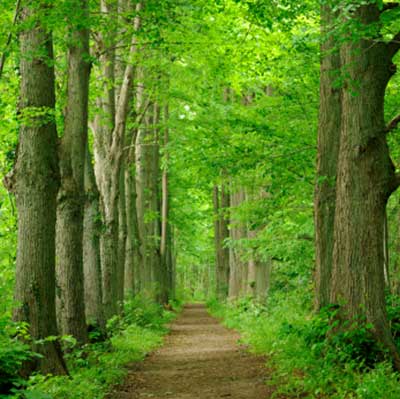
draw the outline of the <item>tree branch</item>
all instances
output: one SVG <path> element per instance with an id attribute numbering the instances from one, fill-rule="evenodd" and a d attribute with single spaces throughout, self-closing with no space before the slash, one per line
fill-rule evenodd
<path id="1" fill-rule="evenodd" d="M 5 64 L 7 56 L 8 50 L 10 46 L 13 36 L 13 31 L 10 31 L 7 38 L 4 48 L 4 50 L 1 56 L 0 63 L 0 78 L 2 77 L 3 71 Z M 15 24 L 16 25 L 20 10 L 21 6 L 21 0 L 17 0 L 15 8 L 15 12 L 12 24 L 14 28 Z"/>
<path id="2" fill-rule="evenodd" d="M 386 11 L 398 8 L 400 5 L 400 3 L 396 2 L 389 2 L 384 4 L 382 9 L 381 12 L 382 13 Z"/>
<path id="3" fill-rule="evenodd" d="M 398 125 L 400 122 L 400 114 L 399 114 L 389 122 L 385 129 L 385 133 L 389 133 L 395 129 Z"/>

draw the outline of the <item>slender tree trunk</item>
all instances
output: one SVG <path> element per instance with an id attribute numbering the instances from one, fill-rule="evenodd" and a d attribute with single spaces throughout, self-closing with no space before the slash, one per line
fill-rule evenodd
<path id="1" fill-rule="evenodd" d="M 389 244 L 389 234 L 388 221 L 387 212 L 385 209 L 384 224 L 384 234 L 383 241 L 384 249 L 383 247 L 384 255 L 384 273 L 385 285 L 387 290 L 390 291 L 391 287 L 390 278 L 390 271 Z"/>
<path id="2" fill-rule="evenodd" d="M 160 149 L 159 136 L 160 130 L 159 126 L 161 118 L 161 109 L 158 103 L 154 103 L 154 109 L 151 130 L 153 138 L 153 142 L 150 148 L 148 163 L 150 167 L 149 174 L 149 184 L 147 192 L 150 194 L 149 199 L 149 211 L 152 216 L 148 224 L 151 254 L 152 274 L 156 290 L 156 298 L 159 303 L 167 303 L 165 281 L 165 273 L 160 253 L 161 225 L 161 203 L 160 199 L 161 187 Z"/>
<path id="3" fill-rule="evenodd" d="M 136 140 L 136 151 L 135 155 L 136 167 L 136 204 L 139 236 L 141 245 L 140 250 L 142 254 L 142 263 L 140 266 L 140 279 L 143 293 L 146 295 L 150 295 L 153 287 L 152 286 L 151 266 L 149 254 L 149 245 L 147 235 L 147 230 L 145 220 L 147 203 L 148 201 L 146 197 L 146 169 L 150 169 L 146 166 L 147 162 L 147 153 L 148 149 L 146 145 L 147 127 L 149 123 L 147 115 L 143 118 L 148 120 L 145 123 L 146 127 L 141 126 L 138 130 L 138 134 Z M 148 111 L 142 111 L 144 112 L 148 113 Z"/>
<path id="4" fill-rule="evenodd" d="M 317 171 L 314 200 L 315 239 L 316 251 L 316 268 L 315 279 L 316 287 L 315 306 L 317 310 L 329 304 L 329 297 L 331 282 L 335 204 L 337 163 L 340 139 L 341 117 L 341 91 L 334 82 L 338 80 L 341 64 L 339 50 L 335 49 L 336 41 L 331 32 L 336 16 L 329 5 L 322 5 L 321 12 L 322 38 L 323 42 L 321 46 L 320 100 L 318 138 L 318 148 Z"/>
<path id="5" fill-rule="evenodd" d="M 164 124 L 165 122 L 163 143 L 164 149 L 164 168 L 162 172 L 162 193 L 161 216 L 161 229 L 160 252 L 162 273 L 161 296 L 161 303 L 168 303 L 172 289 L 172 281 L 170 275 L 172 271 L 171 252 L 170 250 L 171 242 L 169 234 L 170 233 L 169 224 L 169 191 L 168 170 L 169 156 L 167 147 L 169 142 L 169 130 L 167 125 L 169 117 L 169 110 L 168 105 L 164 107 Z"/>
<path id="6" fill-rule="evenodd" d="M 48 30 L 42 27 L 36 10 L 25 3 L 20 13 L 22 23 L 37 17 L 35 24 L 28 23 L 20 34 L 20 73 L 21 77 L 20 90 L 20 114 L 25 117 L 21 121 L 17 158 L 15 168 L 15 189 L 18 212 L 18 241 L 16 267 L 15 301 L 18 305 L 14 313 L 14 320 L 29 323 L 29 331 L 33 340 L 38 340 L 57 335 L 57 329 L 55 305 L 55 246 L 56 198 L 59 186 L 59 175 L 57 153 L 57 135 L 55 121 L 55 94 L 52 37 Z M 37 365 L 43 374 L 66 374 L 66 369 L 58 341 L 51 341 L 40 344 L 34 344 L 34 350 L 42 354 L 41 358 L 36 359 Z"/>
<path id="7" fill-rule="evenodd" d="M 58 194 L 57 223 L 57 312 L 60 323 L 60 329 L 62 333 L 74 336 L 81 344 L 87 340 L 87 330 L 85 316 L 83 265 L 83 222 L 85 198 L 84 189 L 84 170 L 86 151 L 88 116 L 88 99 L 90 66 L 88 62 L 89 48 L 89 31 L 86 27 L 78 31 L 75 26 L 71 26 L 71 44 L 68 51 L 68 76 L 67 99 L 64 133 L 59 146 L 59 152 L 61 179 L 61 186 Z M 76 7 L 81 13 L 83 18 L 88 18 L 88 5 L 87 0 L 76 0 Z"/>
<path id="8" fill-rule="evenodd" d="M 214 226 L 214 239 L 215 261 L 215 265 L 216 287 L 216 294 L 219 299 L 220 297 L 220 292 L 218 291 L 219 283 L 218 284 L 219 277 L 218 272 L 221 267 L 221 255 L 220 244 L 221 240 L 220 233 L 221 233 L 219 224 L 220 214 L 219 216 L 220 208 L 220 191 L 218 185 L 213 186 L 213 194 Z"/>
<path id="9" fill-rule="evenodd" d="M 263 302 L 267 299 L 270 285 L 271 273 L 272 264 L 272 260 L 265 261 L 258 261 L 256 264 L 256 282 L 255 295 L 258 301 Z"/>
<path id="10" fill-rule="evenodd" d="M 331 303 L 342 304 L 341 318 L 350 319 L 364 313 L 368 321 L 372 324 L 375 337 L 391 352 L 397 369 L 400 369 L 400 358 L 394 343 L 387 318 L 384 292 L 385 286 L 383 269 L 384 261 L 383 245 L 385 208 L 389 196 L 398 185 L 386 140 L 384 117 L 384 98 L 386 86 L 393 72 L 391 57 L 388 46 L 375 40 L 362 39 L 358 41 L 348 41 L 343 44 L 341 50 L 342 65 L 346 68 L 347 79 L 346 88 L 343 92 L 341 139 L 338 166 L 335 219 Z M 352 15 L 360 24 L 370 25 L 379 21 L 380 15 L 377 5 L 360 6 Z"/>
<path id="11" fill-rule="evenodd" d="M 159 178 L 160 174 L 159 159 L 158 126 L 159 120 L 159 109 L 156 104 L 152 103 L 145 109 L 144 127 L 139 128 L 136 144 L 136 171 L 137 205 L 139 232 L 143 257 L 142 274 L 143 287 L 146 294 L 160 301 L 160 297 L 162 277 L 160 251 L 160 229 Z"/>
<path id="12" fill-rule="evenodd" d="M 230 255 L 229 297 L 235 299 L 246 293 L 248 274 L 248 263 L 243 260 L 243 249 L 240 245 L 240 241 L 246 238 L 247 233 L 245 224 L 235 216 L 235 209 L 245 201 L 245 192 L 242 187 L 236 188 L 232 184 L 231 189 L 231 198 L 230 202 L 231 208 L 231 213 L 230 230 L 229 230 L 231 242 Z"/>
<path id="13" fill-rule="evenodd" d="M 252 247 L 250 250 L 251 252 L 250 257 L 248 262 L 248 266 L 247 289 L 247 294 L 251 296 L 252 298 L 256 298 L 257 292 L 257 285 L 256 287 L 257 279 L 257 261 L 255 251 Z M 250 241 L 255 239 L 256 235 L 256 231 L 252 230 L 248 230 L 248 232 L 247 236 Z"/>
<path id="14" fill-rule="evenodd" d="M 118 206 L 119 216 L 119 222 L 118 224 L 119 228 L 118 247 L 118 285 L 117 290 L 118 296 L 118 300 L 121 304 L 124 300 L 125 278 L 125 264 L 126 260 L 127 240 L 127 220 L 126 197 L 125 174 L 125 163 L 124 161 L 120 172 L 119 195 L 119 202 Z"/>
<path id="15" fill-rule="evenodd" d="M 104 328 L 105 324 L 102 300 L 102 285 L 101 266 L 100 251 L 101 217 L 99 202 L 99 194 L 94 174 L 90 153 L 87 148 L 86 154 L 85 167 L 85 187 L 86 199 L 84 217 L 83 253 L 84 275 L 84 285 L 86 318 L 89 324 L 93 324 Z"/>
<path id="16" fill-rule="evenodd" d="M 142 255 L 140 251 L 141 246 L 140 242 L 136 202 L 137 194 L 136 196 L 135 165 L 135 145 L 137 133 L 135 128 L 131 135 L 129 152 L 128 153 L 125 174 L 125 194 L 126 202 L 127 224 L 127 243 L 126 252 L 125 275 L 125 290 L 134 294 L 140 292 L 141 288 L 140 271 L 140 267 L 142 263 Z"/>
<path id="17" fill-rule="evenodd" d="M 224 240 L 229 237 L 228 224 L 226 217 L 226 213 L 229 207 L 229 194 L 225 192 L 225 188 L 223 185 L 220 190 L 216 185 L 213 192 L 214 216 L 214 235 L 216 258 L 216 287 L 217 297 L 221 300 L 226 299 L 228 295 L 229 283 L 229 248 L 225 247 Z"/>
<path id="18" fill-rule="evenodd" d="M 128 63 L 125 68 L 117 96 L 115 92 L 115 55 L 112 49 L 106 47 L 102 61 L 102 72 L 104 80 L 104 97 L 97 100 L 104 116 L 97 115 L 95 126 L 96 178 L 100 189 L 103 221 L 103 228 L 100 243 L 101 251 L 103 282 L 103 301 L 106 319 L 119 312 L 118 301 L 121 293 L 118 254 L 119 212 L 118 208 L 122 161 L 125 136 L 125 130 L 130 101 L 132 97 L 132 82 L 135 70 L 134 63 Z M 110 18 L 113 16 L 107 1 L 101 1 L 101 11 Z M 137 41 L 134 33 L 131 40 L 129 53 L 132 57 L 137 51 Z M 140 27 L 140 18 L 137 13 L 134 22 L 134 32 L 138 31 Z M 137 3 L 135 12 L 140 13 L 142 7 L 142 3 Z"/>

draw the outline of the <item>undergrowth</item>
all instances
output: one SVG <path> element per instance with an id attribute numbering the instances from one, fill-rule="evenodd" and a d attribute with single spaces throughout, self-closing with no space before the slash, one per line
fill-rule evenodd
<path id="1" fill-rule="evenodd" d="M 267 367 L 271 367 L 268 383 L 274 387 L 272 398 L 347 399 L 400 399 L 400 387 L 399 374 L 394 372 L 390 361 L 386 357 L 384 352 L 371 337 L 371 325 L 361 318 L 351 322 L 351 328 L 341 329 L 339 323 L 335 318 L 337 309 L 333 308 L 324 309 L 319 315 L 314 315 L 309 306 L 310 300 L 304 297 L 304 292 L 273 293 L 266 304 L 257 304 L 246 298 L 227 304 L 221 304 L 214 300 L 208 303 L 211 313 L 222 319 L 227 326 L 239 330 L 244 343 L 249 344 L 253 351 L 267 356 Z M 400 307 L 391 299 L 388 313 L 394 329 L 399 329 L 400 317 Z"/>
<path id="2" fill-rule="evenodd" d="M 40 374 L 33 374 L 27 382 L 15 376 L 22 361 L 32 355 L 28 348 L 15 340 L 9 347 L 9 353 L 3 353 L 6 349 L 0 344 L 0 375 L 9 375 L 8 383 L 14 383 L 13 394 L 5 395 L 0 395 L 1 399 L 103 399 L 112 386 L 122 382 L 127 372 L 126 365 L 143 359 L 148 352 L 161 345 L 163 336 L 167 331 L 166 324 L 174 318 L 174 313 L 166 310 L 161 306 L 149 300 L 138 297 L 125 303 L 123 315 L 110 319 L 107 324 L 107 339 L 99 341 L 95 331 L 90 334 L 93 342 L 81 347 L 75 347 L 66 357 L 70 376 L 44 376 Z M 64 343 L 74 346 L 75 342 L 71 337 L 64 337 Z M 11 339 L 10 337 L 0 333 L 0 340 Z M 179 306 L 175 303 L 174 310 L 178 310 Z"/>

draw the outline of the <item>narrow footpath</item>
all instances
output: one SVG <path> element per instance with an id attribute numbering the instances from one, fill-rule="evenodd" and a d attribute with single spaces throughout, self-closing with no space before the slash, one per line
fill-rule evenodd
<path id="1" fill-rule="evenodd" d="M 235 332 L 225 328 L 215 319 L 208 314 L 204 305 L 188 305 L 177 320 L 171 326 L 171 333 L 166 337 L 164 346 L 152 354 L 142 363 L 134 367 L 129 373 L 124 384 L 108 398 L 113 399 L 137 399 L 148 398 L 159 399 L 163 398 L 180 399 L 216 399 L 220 398 L 239 399 L 266 399 L 270 397 L 271 391 L 265 384 L 267 377 L 267 371 L 264 358 L 250 354 L 238 344 L 239 335 Z"/>

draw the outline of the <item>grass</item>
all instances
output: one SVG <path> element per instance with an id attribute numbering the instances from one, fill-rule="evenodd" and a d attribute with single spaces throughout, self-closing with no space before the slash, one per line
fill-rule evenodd
<path id="1" fill-rule="evenodd" d="M 75 348 L 66 358 L 68 365 L 70 376 L 44 376 L 40 374 L 34 375 L 11 395 L 0 395 L 1 399 L 102 399 L 117 384 L 122 382 L 127 373 L 127 365 L 143 360 L 147 353 L 153 350 L 162 344 L 164 336 L 167 332 L 166 324 L 176 316 L 173 312 L 167 311 L 153 302 L 141 298 L 137 298 L 125 304 L 124 316 L 112 318 L 107 324 L 108 339 L 102 342 L 89 344 L 82 348 Z"/>
<path id="2" fill-rule="evenodd" d="M 274 386 L 275 392 L 272 398 L 339 399 L 400 399 L 399 374 L 393 371 L 391 364 L 387 361 L 378 361 L 372 366 L 367 366 L 361 357 L 353 358 L 357 349 L 365 347 L 364 331 L 357 329 L 352 336 L 329 341 L 317 339 L 319 329 L 326 328 L 320 317 L 313 316 L 309 306 L 310 300 L 301 292 L 295 292 L 291 294 L 285 293 L 273 294 L 266 305 L 255 304 L 246 298 L 230 304 L 220 304 L 212 300 L 208 304 L 212 314 L 223 320 L 225 325 L 241 332 L 243 342 L 250 345 L 252 351 L 266 355 L 269 368 L 273 369 L 272 375 L 268 383 Z"/>

